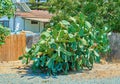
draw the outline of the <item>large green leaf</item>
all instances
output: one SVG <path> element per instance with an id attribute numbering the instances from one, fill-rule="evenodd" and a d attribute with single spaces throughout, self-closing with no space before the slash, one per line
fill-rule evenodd
<path id="1" fill-rule="evenodd" d="M 71 47 L 73 50 L 74 51 L 78 50 L 77 49 L 77 44 L 78 43 L 74 42 L 72 44 L 71 42 Z"/>
<path id="2" fill-rule="evenodd" d="M 52 32 L 53 38 L 56 39 L 58 35 L 58 32 L 55 28 Z"/>
<path id="3" fill-rule="evenodd" d="M 87 21 L 85 21 L 85 25 L 89 28 L 91 28 L 92 27 L 90 23 Z"/>
<path id="4" fill-rule="evenodd" d="M 46 63 L 47 57 L 45 56 L 41 56 L 40 61 L 41 61 L 40 64 L 43 68 L 44 67 Z"/>
<path id="5" fill-rule="evenodd" d="M 64 31 L 63 30 L 59 31 L 59 32 L 58 36 L 59 34 L 58 39 L 60 40 L 64 38 Z"/>
<path id="6" fill-rule="evenodd" d="M 94 49 L 94 53 L 98 58 L 99 56 L 98 51 L 97 53 Z"/>
<path id="7" fill-rule="evenodd" d="M 63 19 L 60 23 L 67 26 L 71 24 L 67 21 L 65 20 L 64 20 Z"/>
<path id="8" fill-rule="evenodd" d="M 86 40 L 83 38 L 82 37 L 81 42 L 83 45 L 88 45 Z"/>
<path id="9" fill-rule="evenodd" d="M 72 56 L 73 54 L 62 47 L 60 47 L 60 51 L 66 55 L 67 56 Z"/>
<path id="10" fill-rule="evenodd" d="M 79 32 L 79 36 L 82 36 L 80 37 L 84 36 L 84 30 L 81 28 Z"/>
<path id="11" fill-rule="evenodd" d="M 52 68 L 54 65 L 54 60 L 56 59 L 57 55 L 58 54 L 53 54 L 51 58 L 46 62 L 46 65 L 47 67 L 52 69 Z"/>

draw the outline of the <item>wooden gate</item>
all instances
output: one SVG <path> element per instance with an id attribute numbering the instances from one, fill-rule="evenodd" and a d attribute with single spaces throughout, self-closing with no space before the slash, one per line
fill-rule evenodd
<path id="1" fill-rule="evenodd" d="M 26 36 L 24 32 L 23 32 L 19 34 L 14 34 L 7 37 L 6 39 L 6 43 L 0 47 L 0 61 L 17 61 L 19 57 L 19 56 L 23 55 L 24 52 L 25 54 L 26 42 Z"/>

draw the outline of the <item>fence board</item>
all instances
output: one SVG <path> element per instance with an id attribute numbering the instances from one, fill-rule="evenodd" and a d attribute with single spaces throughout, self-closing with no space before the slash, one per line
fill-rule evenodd
<path id="1" fill-rule="evenodd" d="M 24 32 L 21 32 L 23 33 L 11 35 L 6 38 L 6 43 L 0 47 L 0 61 L 17 61 L 19 57 L 19 56 L 23 55 L 24 52 L 25 54 L 26 42 L 26 36 Z"/>

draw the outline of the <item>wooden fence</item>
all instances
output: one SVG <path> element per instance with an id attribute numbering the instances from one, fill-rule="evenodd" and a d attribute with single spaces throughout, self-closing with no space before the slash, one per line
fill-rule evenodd
<path id="1" fill-rule="evenodd" d="M 21 56 L 24 52 L 25 54 L 26 42 L 26 36 L 24 32 L 21 32 L 23 33 L 11 35 L 6 38 L 6 43 L 0 47 L 0 61 L 17 61 L 20 55 Z"/>

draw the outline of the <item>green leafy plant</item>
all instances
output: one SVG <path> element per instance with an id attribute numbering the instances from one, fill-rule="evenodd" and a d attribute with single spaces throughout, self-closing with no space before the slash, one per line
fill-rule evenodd
<path id="1" fill-rule="evenodd" d="M 9 19 L 11 16 L 13 16 L 15 8 L 14 10 L 14 8 L 13 4 L 11 0 L 0 0 L 0 18 L 3 16 L 8 16 Z M 1 25 L 0 26 L 0 46 L 4 44 L 5 42 L 6 37 L 10 34 L 10 32 L 8 28 L 4 27 Z"/>
<path id="2" fill-rule="evenodd" d="M 52 19 L 49 27 L 46 31 L 41 34 L 41 37 L 38 43 L 31 48 L 27 53 L 20 57 L 20 59 L 22 59 L 24 64 L 25 63 L 28 64 L 31 60 L 33 61 L 33 65 L 32 66 L 33 70 L 39 69 L 43 72 L 47 72 L 49 74 L 55 74 L 59 72 L 64 72 L 66 75 L 68 71 L 73 70 L 81 70 L 85 68 L 92 69 L 94 61 L 95 62 L 99 62 L 100 60 L 100 56 L 99 54 L 104 52 L 104 53 L 108 51 L 109 49 L 109 43 L 107 37 L 108 34 L 107 33 L 109 29 L 105 26 L 102 26 L 101 28 L 95 25 L 94 25 L 92 21 L 92 25 L 87 21 L 89 17 L 84 15 L 85 13 L 82 8 L 82 1 L 80 0 L 73 1 L 73 0 L 49 0 L 49 2 L 48 3 L 52 5 L 49 7 L 49 11 L 55 15 Z M 82 11 L 83 13 L 79 12 Z M 92 7 L 91 7 L 89 8 L 94 8 Z"/>
<path id="3" fill-rule="evenodd" d="M 0 25 L 0 46 L 4 44 L 5 43 L 5 39 L 10 33 L 11 32 L 7 29 L 9 28 L 6 28 Z"/>
<path id="4" fill-rule="evenodd" d="M 110 49 L 109 48 L 107 36 L 107 29 L 106 27 L 102 29 L 96 28 L 91 25 L 88 21 L 86 21 L 84 14 L 80 13 L 79 14 L 73 17 L 69 17 L 69 19 L 67 20 L 62 20 L 57 23 L 56 23 L 46 30 L 46 31 L 41 34 L 41 38 L 38 43 L 31 48 L 27 53 L 19 58 L 23 60 L 23 64 L 24 63 L 28 64 L 32 59 L 33 63 L 33 67 L 32 65 L 33 70 L 39 69 L 44 72 L 45 71 L 50 74 L 55 74 L 59 72 L 64 72 L 66 75 L 69 70 L 77 70 L 84 69 L 86 66 L 88 69 L 92 69 L 94 61 L 95 62 L 99 62 L 100 60 L 99 52 L 105 52 Z"/>

